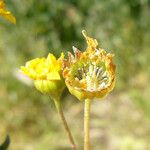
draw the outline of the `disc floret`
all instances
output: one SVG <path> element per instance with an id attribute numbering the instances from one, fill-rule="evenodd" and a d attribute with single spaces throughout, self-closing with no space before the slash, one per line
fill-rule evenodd
<path id="1" fill-rule="evenodd" d="M 91 99 L 96 98 L 100 98 L 104 96 L 113 89 L 115 81 L 115 66 L 112 62 L 113 54 L 107 53 L 104 49 L 98 48 L 100 49 L 97 49 L 98 43 L 96 39 L 91 38 L 87 36 L 85 31 L 81 31 L 86 39 L 88 45 L 86 51 L 82 52 L 77 49 L 77 48 L 73 47 L 74 55 L 74 57 L 70 52 L 68 55 L 68 60 L 64 61 L 65 67 L 64 72 L 63 70 L 63 75 L 65 79 L 67 87 L 68 87 L 69 91 L 79 99 L 82 100 L 87 98 Z"/>

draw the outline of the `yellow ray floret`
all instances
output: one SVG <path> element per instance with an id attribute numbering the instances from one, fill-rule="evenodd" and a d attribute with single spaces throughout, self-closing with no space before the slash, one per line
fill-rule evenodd
<path id="1" fill-rule="evenodd" d="M 64 57 L 63 54 L 61 56 L 57 61 L 55 57 L 53 54 L 49 54 L 47 58 L 37 58 L 27 62 L 25 66 L 21 66 L 21 71 L 29 77 L 33 79 L 34 80 L 42 79 L 45 80 L 60 80 L 60 76 L 59 71 L 60 71 L 62 67 L 61 62 L 60 60 Z"/>
<path id="2" fill-rule="evenodd" d="M 29 77 L 34 80 L 35 87 L 40 91 L 43 93 L 57 93 L 63 89 L 64 87 L 64 82 L 61 74 L 62 68 L 62 59 L 64 58 L 64 54 L 62 53 L 59 59 L 56 59 L 54 55 L 50 53 L 47 57 L 48 58 L 37 58 L 27 62 L 25 65 L 26 66 L 21 66 L 21 72 Z"/>
<path id="3" fill-rule="evenodd" d="M 6 10 L 4 1 L 2 0 L 0 0 L 0 15 L 4 17 L 6 19 L 12 23 L 16 24 L 16 19 L 12 14 L 10 11 Z"/>

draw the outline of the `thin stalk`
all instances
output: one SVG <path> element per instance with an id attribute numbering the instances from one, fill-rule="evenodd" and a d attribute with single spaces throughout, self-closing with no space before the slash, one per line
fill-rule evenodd
<path id="1" fill-rule="evenodd" d="M 71 145 L 72 145 L 72 150 L 77 150 L 74 140 L 68 125 L 63 113 L 60 100 L 58 99 L 56 99 L 54 100 L 56 108 L 61 119 L 66 132 L 67 132 L 68 137 Z"/>
<path id="2" fill-rule="evenodd" d="M 89 130 L 90 126 L 90 112 L 91 100 L 90 99 L 86 99 L 85 101 L 84 112 L 84 150 L 90 150 L 90 130 L 89 132 L 90 128 Z"/>

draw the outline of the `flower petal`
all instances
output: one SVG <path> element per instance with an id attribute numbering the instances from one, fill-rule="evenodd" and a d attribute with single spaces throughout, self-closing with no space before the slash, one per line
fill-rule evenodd
<path id="1" fill-rule="evenodd" d="M 50 80 L 61 80 L 60 75 L 58 72 L 54 71 L 55 72 L 51 72 L 47 74 L 47 79 Z"/>
<path id="2" fill-rule="evenodd" d="M 0 15 L 2 16 L 9 21 L 14 24 L 16 24 L 16 19 L 12 14 L 11 12 L 6 10 L 5 7 L 5 5 L 4 1 L 0 0 Z"/>

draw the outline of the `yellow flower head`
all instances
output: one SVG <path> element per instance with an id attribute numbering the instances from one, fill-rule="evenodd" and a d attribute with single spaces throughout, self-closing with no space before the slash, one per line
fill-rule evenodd
<path id="1" fill-rule="evenodd" d="M 11 12 L 6 10 L 5 8 L 5 4 L 3 0 L 0 0 L 0 15 L 4 17 L 6 19 L 15 24 L 16 23 L 16 19 L 11 13 Z"/>
<path id="2" fill-rule="evenodd" d="M 54 55 L 50 53 L 47 58 L 37 58 L 27 62 L 25 66 L 21 66 L 21 72 L 23 73 L 29 77 L 34 80 L 35 87 L 40 91 L 43 93 L 58 94 L 58 93 L 61 94 L 61 92 L 64 88 L 65 86 L 64 81 L 61 75 L 62 65 L 62 59 L 64 58 L 64 54 L 62 53 L 60 58 L 57 60 Z"/>
<path id="3" fill-rule="evenodd" d="M 73 47 L 74 52 L 75 56 L 74 56 L 70 53 L 68 53 L 68 61 L 64 59 L 64 68 L 63 75 L 65 79 L 66 84 L 70 92 L 74 95 L 80 100 L 98 98 L 100 98 L 106 95 L 113 89 L 115 82 L 115 66 L 112 62 L 113 54 L 107 53 L 104 49 L 98 48 L 100 49 L 97 49 L 98 43 L 96 39 L 91 38 L 87 36 L 85 31 L 81 31 L 86 40 L 88 45 L 86 51 L 82 52 L 77 49 L 77 48 Z"/>

